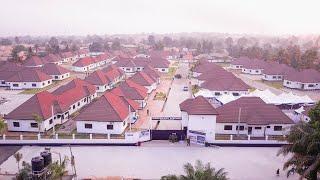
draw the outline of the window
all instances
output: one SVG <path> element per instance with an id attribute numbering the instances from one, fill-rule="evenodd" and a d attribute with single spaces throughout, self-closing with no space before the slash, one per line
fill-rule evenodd
<path id="1" fill-rule="evenodd" d="M 92 129 L 92 124 L 87 124 L 86 122 L 85 127 L 87 129 Z"/>
<path id="2" fill-rule="evenodd" d="M 314 84 L 309 84 L 308 87 L 314 87 Z"/>
<path id="3" fill-rule="evenodd" d="M 75 105 L 73 105 L 73 109 L 75 109 Z"/>
<path id="4" fill-rule="evenodd" d="M 282 131 L 282 126 L 274 126 L 274 131 Z"/>
<path id="5" fill-rule="evenodd" d="M 55 76 L 55 79 L 58 79 L 58 76 Z"/>
<path id="6" fill-rule="evenodd" d="M 232 130 L 232 125 L 225 125 L 224 128 L 224 130 Z"/>
<path id="7" fill-rule="evenodd" d="M 255 72 L 258 73 L 260 71 L 256 70 Z"/>
<path id="8" fill-rule="evenodd" d="M 61 118 L 61 115 L 57 115 L 57 118 Z"/>
<path id="9" fill-rule="evenodd" d="M 253 129 L 258 129 L 258 130 L 263 128 L 261 127 L 256 127 Z"/>
<path id="10" fill-rule="evenodd" d="M 215 92 L 215 96 L 220 96 L 221 95 L 220 92 Z"/>
<path id="11" fill-rule="evenodd" d="M 109 130 L 113 130 L 113 125 L 107 125 L 107 129 Z"/>
<path id="12" fill-rule="evenodd" d="M 282 77 L 283 76 L 278 76 L 278 79 L 281 79 Z"/>
<path id="13" fill-rule="evenodd" d="M 287 84 L 290 84 L 289 80 L 288 82 L 287 80 Z"/>
<path id="14" fill-rule="evenodd" d="M 165 70 L 166 69 L 162 69 L 163 73 Z"/>
<path id="15" fill-rule="evenodd" d="M 123 124 L 124 127 L 126 125 L 126 121 L 124 121 Z"/>
<path id="16" fill-rule="evenodd" d="M 129 71 L 130 69 L 131 68 L 126 68 L 126 71 Z"/>
<path id="17" fill-rule="evenodd" d="M 49 121 L 49 124 L 52 124 L 53 122 L 53 120 L 51 118 Z"/>
<path id="18" fill-rule="evenodd" d="M 30 126 L 33 128 L 38 128 L 38 123 L 30 123 Z"/>
<path id="19" fill-rule="evenodd" d="M 278 77 L 274 76 L 271 78 L 275 79 Z"/>
<path id="20" fill-rule="evenodd" d="M 78 102 L 78 106 L 80 106 L 80 102 Z"/>
<path id="21" fill-rule="evenodd" d="M 20 127 L 20 123 L 18 122 L 13 122 L 13 126 L 16 127 Z"/>
<path id="22" fill-rule="evenodd" d="M 5 81 L 3 81 L 0 83 L 5 84 Z"/>
<path id="23" fill-rule="evenodd" d="M 244 130 L 244 126 L 236 126 L 236 130 L 240 129 L 238 130 L 242 131 Z"/>
<path id="24" fill-rule="evenodd" d="M 20 85 L 17 84 L 13 84 L 13 87 L 18 87 Z"/>
<path id="25" fill-rule="evenodd" d="M 234 97 L 235 96 L 239 96 L 241 94 L 237 93 L 232 93 Z"/>
<path id="26" fill-rule="evenodd" d="M 33 82 L 32 87 L 36 87 L 36 84 L 34 83 Z"/>
<path id="27" fill-rule="evenodd" d="M 42 83 L 42 85 L 45 85 L 45 83 Z"/>
<path id="28" fill-rule="evenodd" d="M 270 126 L 267 126 L 267 128 L 270 128 Z"/>
<path id="29" fill-rule="evenodd" d="M 96 89 L 99 90 L 99 86 L 97 86 Z"/>

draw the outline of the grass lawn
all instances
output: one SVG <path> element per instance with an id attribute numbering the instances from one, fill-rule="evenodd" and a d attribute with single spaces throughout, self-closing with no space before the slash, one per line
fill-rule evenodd
<path id="1" fill-rule="evenodd" d="M 52 88 L 58 85 L 60 83 L 56 82 L 53 82 L 52 84 L 46 87 L 37 89 L 27 89 L 21 92 L 20 94 L 34 94 L 47 90 Z"/>
<path id="2" fill-rule="evenodd" d="M 283 87 L 283 85 L 281 81 L 272 82 L 259 80 L 255 80 L 257 81 L 265 84 L 271 87 L 273 87 L 277 89 L 282 89 Z"/>

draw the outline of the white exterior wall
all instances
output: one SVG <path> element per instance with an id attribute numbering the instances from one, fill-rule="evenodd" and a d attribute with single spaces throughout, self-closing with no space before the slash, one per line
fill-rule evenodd
<path id="1" fill-rule="evenodd" d="M 320 88 L 320 82 L 316 83 L 303 83 L 299 82 L 291 81 L 285 79 L 283 82 L 283 86 L 289 88 L 293 89 L 308 90 L 319 90 Z M 309 85 L 312 85 L 312 87 L 309 87 Z"/>
<path id="2" fill-rule="evenodd" d="M 164 73 L 168 73 L 169 72 L 169 68 L 154 68 L 160 72 Z"/>
<path id="3" fill-rule="evenodd" d="M 262 74 L 262 69 L 252 69 L 242 68 L 241 72 L 247 74 L 255 75 L 259 75 Z"/>
<path id="4" fill-rule="evenodd" d="M 283 75 L 271 75 L 263 74 L 262 79 L 266 81 L 282 81 L 283 79 Z"/>
<path id="5" fill-rule="evenodd" d="M 89 133 L 106 134 L 122 134 L 127 126 L 128 125 L 127 120 L 128 122 L 129 115 L 124 122 L 107 122 L 89 121 L 78 121 L 76 122 L 77 130 L 78 133 Z M 86 128 L 85 129 L 85 124 L 92 124 L 92 129 Z M 107 127 L 107 125 L 113 125 L 113 129 L 112 130 L 108 130 Z"/>
<path id="6" fill-rule="evenodd" d="M 242 65 L 234 65 L 232 64 L 228 67 L 231 69 L 239 70 L 242 69 Z"/>
<path id="7" fill-rule="evenodd" d="M 181 124 L 183 128 L 186 127 L 188 127 L 189 116 L 188 116 L 187 112 L 181 111 L 181 115 L 182 119 Z"/>
<path id="8" fill-rule="evenodd" d="M 154 83 L 150 86 L 145 86 L 143 87 L 147 88 L 147 93 L 149 94 L 154 90 L 156 89 L 157 85 L 157 83 Z"/>
<path id="9" fill-rule="evenodd" d="M 216 115 L 189 115 L 188 118 L 188 131 L 190 130 L 204 132 L 206 133 L 206 141 L 211 141 L 215 139 L 216 127 Z"/>
<path id="10" fill-rule="evenodd" d="M 66 79 L 70 77 L 70 73 L 64 73 L 66 74 L 58 75 L 51 75 L 52 79 L 55 80 L 62 80 Z"/>
<path id="11" fill-rule="evenodd" d="M 52 79 L 50 79 L 45 81 L 39 82 L 7 82 L 7 83 L 10 88 L 11 89 L 15 90 L 30 89 L 37 89 L 46 87 L 52 84 Z M 14 86 L 14 84 L 18 84 L 18 87 Z M 35 86 L 31 86 L 34 84 L 35 84 Z"/>
<path id="12" fill-rule="evenodd" d="M 240 130 L 239 129 L 239 134 L 249 135 L 248 132 L 248 127 L 252 127 L 252 132 L 251 136 L 254 137 L 261 137 L 269 135 L 284 135 L 288 133 L 289 131 L 290 126 L 294 125 L 292 124 L 280 124 L 260 125 L 249 125 L 244 123 L 240 123 L 240 126 L 244 126 L 244 130 Z M 216 129 L 216 133 L 219 134 L 228 134 L 237 135 L 238 133 L 238 131 L 236 129 L 236 128 L 238 125 L 238 123 L 217 123 Z M 274 126 L 282 126 L 282 131 L 276 131 L 274 130 Z M 232 130 L 224 130 L 225 125 L 230 125 L 232 126 Z M 261 127 L 261 129 L 255 129 L 255 127 Z M 268 127 L 269 125 L 269 129 Z"/>

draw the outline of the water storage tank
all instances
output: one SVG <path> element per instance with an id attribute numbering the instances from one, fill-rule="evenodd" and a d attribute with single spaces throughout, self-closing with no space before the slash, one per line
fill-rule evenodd
<path id="1" fill-rule="evenodd" d="M 35 173 L 42 171 L 44 168 L 44 159 L 41 157 L 40 156 L 32 158 L 31 162 L 32 166 L 32 171 Z"/>
<path id="2" fill-rule="evenodd" d="M 50 164 L 52 163 L 52 156 L 50 152 L 46 151 L 40 153 L 41 157 L 44 159 L 44 167 L 46 167 Z"/>

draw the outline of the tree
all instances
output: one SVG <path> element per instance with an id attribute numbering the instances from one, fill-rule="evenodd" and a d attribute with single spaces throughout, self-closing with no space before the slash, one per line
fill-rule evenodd
<path id="1" fill-rule="evenodd" d="M 15 158 L 18 165 L 18 169 L 20 172 L 20 162 L 23 156 L 21 153 L 18 152 L 14 154 L 14 158 Z"/>
<path id="2" fill-rule="evenodd" d="M 112 43 L 111 48 L 113 50 L 120 50 L 121 47 L 120 40 L 119 38 L 115 38 Z"/>
<path id="3" fill-rule="evenodd" d="M 163 38 L 163 42 L 164 46 L 169 47 L 173 45 L 173 41 L 171 37 L 166 36 L 164 37 Z"/>
<path id="4" fill-rule="evenodd" d="M 90 52 L 103 52 L 104 50 L 103 44 L 99 42 L 93 42 L 93 43 L 89 45 L 89 48 Z"/>
<path id="5" fill-rule="evenodd" d="M 233 39 L 230 37 L 229 37 L 225 39 L 225 45 L 228 47 L 226 48 L 230 48 L 233 44 Z"/>
<path id="6" fill-rule="evenodd" d="M 301 57 L 301 60 L 299 64 L 299 68 L 312 68 L 314 65 L 315 60 L 318 58 L 317 50 L 315 49 L 309 49 L 305 51 Z"/>
<path id="7" fill-rule="evenodd" d="M 10 39 L 7 39 L 5 38 L 0 40 L 0 45 L 9 46 L 7 45 L 12 45 L 12 43 Z"/>
<path id="8" fill-rule="evenodd" d="M 66 156 L 65 156 L 63 160 L 64 161 L 56 161 L 49 165 L 49 169 L 50 169 L 52 173 L 51 178 L 54 179 L 58 179 L 62 180 L 62 178 L 67 172 L 66 168 L 68 164 L 69 160 Z"/>
<path id="9" fill-rule="evenodd" d="M 210 163 L 207 163 L 205 166 L 201 161 L 197 160 L 195 166 L 192 166 L 192 164 L 188 163 L 184 165 L 184 170 L 186 174 L 187 175 L 179 175 L 181 176 L 173 175 L 169 175 L 161 177 L 162 180 L 227 180 L 227 172 L 225 172 L 223 168 L 218 170 L 214 169 L 216 168 L 211 167 Z"/>
<path id="10" fill-rule="evenodd" d="M 14 40 L 16 44 L 20 44 L 20 40 L 19 37 L 16 36 Z"/>
<path id="11" fill-rule="evenodd" d="M 38 132 L 40 135 L 41 128 L 41 124 L 43 120 L 43 119 L 39 114 L 33 113 L 32 115 L 34 120 L 37 122 L 38 128 Z"/>
<path id="12" fill-rule="evenodd" d="M 157 50 L 163 50 L 164 48 L 164 46 L 161 41 L 159 41 L 154 45 L 154 49 Z"/>
<path id="13" fill-rule="evenodd" d="M 0 134 L 2 134 L 6 127 L 5 123 L 3 119 L 3 118 L 0 117 Z"/>
<path id="14" fill-rule="evenodd" d="M 148 44 L 152 46 L 156 43 L 155 38 L 153 35 L 149 35 L 148 38 Z"/>
<path id="15" fill-rule="evenodd" d="M 21 60 L 19 56 L 19 53 L 22 51 L 26 51 L 26 47 L 25 47 L 22 45 L 18 45 L 14 46 L 14 47 L 11 52 L 12 60 L 15 61 L 19 61 Z"/>
<path id="16" fill-rule="evenodd" d="M 316 107 L 310 111 L 309 115 L 310 115 L 311 120 L 309 123 L 301 122 L 291 127 L 290 131 L 287 138 L 288 145 L 283 146 L 278 153 L 279 156 L 281 154 L 285 156 L 290 155 L 292 156 L 285 162 L 283 168 L 288 170 L 288 177 L 292 173 L 298 173 L 301 177 L 301 179 L 305 178 L 309 180 L 318 180 L 318 175 L 317 175 L 320 171 L 320 120 L 320 103 L 318 103 Z"/>
<path id="17" fill-rule="evenodd" d="M 31 165 L 27 163 L 24 161 L 22 163 L 23 168 L 19 171 L 19 172 L 16 177 L 17 180 L 23 180 L 30 179 L 30 174 L 32 170 Z"/>

